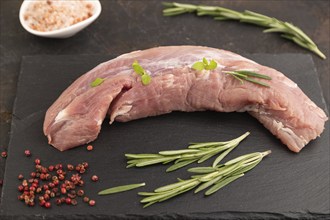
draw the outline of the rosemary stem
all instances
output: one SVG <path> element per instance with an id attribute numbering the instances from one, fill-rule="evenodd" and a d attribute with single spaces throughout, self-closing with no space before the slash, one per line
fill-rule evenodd
<path id="1" fill-rule="evenodd" d="M 186 13 L 195 13 L 199 16 L 212 16 L 216 20 L 236 20 L 244 23 L 248 23 L 267 28 L 263 33 L 276 32 L 283 33 L 282 37 L 292 41 L 298 45 L 302 47 L 311 51 L 323 59 L 326 59 L 326 56 L 321 52 L 317 46 L 301 29 L 294 25 L 290 23 L 286 22 L 261 14 L 246 10 L 241 12 L 226 8 L 214 6 L 197 5 L 172 2 L 173 3 L 166 2 L 162 4 L 166 7 L 163 11 L 163 16 L 174 16 Z"/>

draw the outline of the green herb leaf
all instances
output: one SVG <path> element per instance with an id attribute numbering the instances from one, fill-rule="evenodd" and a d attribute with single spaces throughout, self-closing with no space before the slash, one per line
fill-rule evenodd
<path id="1" fill-rule="evenodd" d="M 145 74 L 145 70 L 140 65 L 138 62 L 139 61 L 134 61 L 134 63 L 132 65 L 133 69 L 137 74 L 141 75 L 141 76 Z"/>
<path id="2" fill-rule="evenodd" d="M 184 161 L 177 163 L 174 164 L 167 169 L 166 172 L 169 172 L 174 171 L 178 169 L 188 165 L 196 161 L 197 160 L 186 160 L 188 161 Z"/>
<path id="3" fill-rule="evenodd" d="M 193 167 L 195 168 L 191 168 L 187 170 L 189 172 L 203 174 L 211 173 L 217 171 L 217 169 L 213 167 Z"/>
<path id="4" fill-rule="evenodd" d="M 159 157 L 159 154 L 125 154 L 126 158 L 130 159 L 135 158 L 133 159 L 148 158 L 155 158 Z"/>
<path id="5" fill-rule="evenodd" d="M 192 66 L 192 68 L 198 71 L 205 70 L 203 69 L 208 70 L 212 70 L 216 69 L 217 65 L 216 61 L 215 60 L 211 60 L 209 63 L 205 57 L 202 60 L 202 61 L 195 62 Z"/>
<path id="6" fill-rule="evenodd" d="M 192 67 L 194 69 L 198 71 L 200 71 L 204 69 L 204 63 L 202 62 L 195 62 Z"/>
<path id="7" fill-rule="evenodd" d="M 266 87 L 270 87 L 271 86 L 266 83 L 255 80 L 250 78 L 246 78 L 245 80 L 253 83 L 256 84 Z"/>
<path id="8" fill-rule="evenodd" d="M 205 182 L 198 187 L 194 192 L 194 193 L 198 193 L 198 192 L 203 190 L 212 185 L 216 182 L 220 180 L 220 179 L 224 177 L 221 176 L 219 176 L 215 178 L 214 179 L 207 182 Z"/>
<path id="9" fill-rule="evenodd" d="M 234 149 L 234 147 L 230 148 L 225 151 L 218 156 L 214 161 L 212 167 L 216 167 L 224 157 Z"/>
<path id="10" fill-rule="evenodd" d="M 153 191 L 157 193 L 168 191 L 175 189 L 178 189 L 176 188 L 181 187 L 189 183 L 194 182 L 197 180 L 191 179 L 189 180 L 187 180 L 183 181 L 168 185 L 161 187 L 158 188 Z"/>
<path id="11" fill-rule="evenodd" d="M 210 195 L 214 193 L 223 187 L 227 185 L 237 179 L 243 176 L 245 174 L 239 174 L 241 175 L 233 176 L 229 177 L 223 180 L 220 179 L 220 182 L 216 184 L 204 193 L 206 194 L 204 195 Z"/>
<path id="12" fill-rule="evenodd" d="M 247 154 L 236 158 L 226 162 L 224 165 L 231 165 L 239 162 L 245 160 L 252 158 L 253 158 L 260 155 L 260 153 L 258 152 L 255 153 Z"/>
<path id="13" fill-rule="evenodd" d="M 223 72 L 232 76 L 237 79 L 242 83 L 243 83 L 243 80 L 256 84 L 267 87 L 271 87 L 268 84 L 260 81 L 258 81 L 250 77 L 252 77 L 259 78 L 267 80 L 271 80 L 271 77 L 270 77 L 266 75 L 250 71 L 244 70 L 239 70 L 235 71 L 223 71 Z"/>
<path id="14" fill-rule="evenodd" d="M 180 154 L 193 153 L 199 152 L 199 150 L 195 149 L 185 149 L 181 150 L 177 150 L 165 151 L 160 151 L 159 154 L 162 155 L 176 155 Z"/>
<path id="15" fill-rule="evenodd" d="M 138 62 L 139 61 L 134 61 L 132 65 L 132 67 L 135 73 L 136 73 L 141 76 L 141 81 L 143 85 L 147 85 L 151 83 L 151 77 Z"/>
<path id="16" fill-rule="evenodd" d="M 145 74 L 141 76 L 142 83 L 143 85 L 147 85 L 151 83 L 151 76 L 147 74 Z"/>
<path id="17" fill-rule="evenodd" d="M 267 80 L 271 80 L 272 78 L 270 76 L 262 74 L 257 73 L 252 71 L 242 70 L 237 70 L 239 71 L 234 71 L 240 74 L 242 74 L 248 76 L 259 78 L 265 79 Z"/>
<path id="18" fill-rule="evenodd" d="M 213 70 L 217 68 L 217 62 L 215 60 L 211 60 L 209 64 L 204 68 L 207 70 Z"/>
<path id="19" fill-rule="evenodd" d="M 166 157 L 160 157 L 162 158 L 157 158 L 153 159 L 153 158 L 149 160 L 142 160 L 141 162 L 137 163 L 136 164 L 137 167 L 141 167 L 155 164 L 162 163 L 168 161 L 174 160 L 178 158 L 179 157 L 171 157 L 173 158 L 169 157 L 170 158 Z"/>
<path id="20" fill-rule="evenodd" d="M 147 185 L 144 183 L 140 183 L 136 184 L 133 184 L 125 185 L 109 188 L 105 190 L 100 191 L 98 194 L 99 195 L 105 195 L 117 193 L 126 191 L 141 187 Z"/>
<path id="21" fill-rule="evenodd" d="M 204 65 L 207 66 L 208 64 L 208 62 L 206 58 L 204 57 L 202 60 Z"/>
<path id="22" fill-rule="evenodd" d="M 93 87 L 99 86 L 101 84 L 106 80 L 102 78 L 97 78 L 92 82 L 91 81 L 90 86 Z"/>

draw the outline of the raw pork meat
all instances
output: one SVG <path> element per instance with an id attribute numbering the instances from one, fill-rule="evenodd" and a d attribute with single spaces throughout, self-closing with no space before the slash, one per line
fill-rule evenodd
<path id="1" fill-rule="evenodd" d="M 205 47 L 195 46 L 166 46 L 128 53 L 101 64 L 77 79 L 72 85 L 68 87 L 48 110 L 46 114 L 43 128 L 50 144 L 62 151 L 96 140 L 102 123 L 107 114 L 110 116 L 110 123 L 116 121 L 125 122 L 136 119 L 168 113 L 175 111 L 197 111 L 212 110 L 220 112 L 247 111 L 260 122 L 294 152 L 299 152 L 303 147 L 322 133 L 327 117 L 324 112 L 309 99 L 296 84 L 281 73 L 271 68 L 263 66 L 241 56 L 228 51 Z M 222 72 L 230 70 L 249 70 L 270 76 L 273 80 L 267 81 L 270 88 L 247 82 L 241 83 L 232 76 Z M 218 63 L 218 67 L 214 70 L 205 70 L 199 72 L 191 68 L 193 63 L 200 60 L 204 57 L 208 60 L 214 59 Z M 152 82 L 146 86 L 141 83 L 141 77 L 132 70 L 132 63 L 137 60 L 152 77 Z M 97 78 L 106 79 L 101 85 L 94 87 L 89 86 Z"/>

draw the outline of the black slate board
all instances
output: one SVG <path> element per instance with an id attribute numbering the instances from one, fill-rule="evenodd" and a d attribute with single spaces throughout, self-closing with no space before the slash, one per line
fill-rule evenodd
<path id="1" fill-rule="evenodd" d="M 69 219 L 85 217 L 96 218 L 116 217 L 120 218 L 155 217 L 171 218 L 176 217 L 227 218 L 248 217 L 291 217 L 312 216 L 325 217 L 330 213 L 329 172 L 329 123 L 326 124 L 326 129 L 320 138 L 312 142 L 299 154 L 292 153 L 253 118 L 245 113 L 227 113 L 205 112 L 185 113 L 177 112 L 161 116 L 142 119 L 126 123 L 103 124 L 100 136 L 93 144 L 95 149 L 88 153 L 84 146 L 64 152 L 60 152 L 47 145 L 47 141 L 42 132 L 43 117 L 46 110 L 65 88 L 69 85 L 80 75 L 98 64 L 113 57 L 111 56 L 82 56 L 32 56 L 23 58 L 14 113 L 2 198 L 1 211 L 4 215 L 29 218 L 64 217 Z M 138 191 L 150 191 L 157 187 L 174 182 L 177 177 L 186 178 L 190 175 L 183 169 L 165 175 L 166 166 L 156 166 L 138 169 L 125 169 L 124 153 L 149 153 L 167 149 L 177 149 L 184 148 L 188 142 L 219 141 L 233 138 L 248 131 L 253 133 L 227 157 L 232 158 L 246 153 L 270 149 L 273 153 L 258 166 L 244 177 L 231 184 L 212 196 L 204 198 L 202 194 L 194 194 L 190 192 L 166 202 L 143 209 L 139 202 Z M 18 193 L 17 188 L 18 184 L 17 175 L 21 173 L 27 176 L 33 168 L 33 160 L 37 157 L 41 158 L 44 165 L 62 162 L 75 164 L 84 161 L 89 162 L 90 167 L 85 177 L 87 194 L 98 202 L 94 208 L 81 203 L 75 207 L 63 206 L 46 210 L 40 207 L 29 208 L 17 200 Z M 247 56 L 260 63 L 273 67 L 281 71 L 296 82 L 315 103 L 325 109 L 317 75 L 310 55 L 289 54 L 275 55 L 260 54 Z M 113 186 L 146 181 L 147 186 L 138 190 L 102 197 L 96 196 L 99 190 Z M 93 174 L 97 174 L 101 181 L 93 183 L 87 178 Z M 24 149 L 31 149 L 33 156 L 29 158 L 24 157 Z"/>

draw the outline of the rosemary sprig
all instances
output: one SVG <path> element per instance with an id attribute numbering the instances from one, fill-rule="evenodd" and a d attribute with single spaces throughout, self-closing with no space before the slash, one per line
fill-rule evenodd
<path id="1" fill-rule="evenodd" d="M 195 13 L 199 16 L 205 16 L 205 15 L 214 17 L 215 20 L 237 20 L 241 22 L 253 24 L 259 26 L 266 27 L 267 29 L 263 31 L 264 33 L 277 32 L 282 33 L 281 36 L 287 39 L 292 41 L 300 46 L 309 50 L 313 52 L 319 56 L 323 59 L 326 59 L 326 56 L 319 50 L 317 46 L 301 29 L 294 25 L 290 23 L 271 17 L 261 14 L 246 10 L 242 12 L 237 11 L 221 7 L 213 6 L 205 6 L 201 5 L 185 4 L 173 2 L 165 2 L 162 4 L 166 7 L 163 11 L 163 16 L 173 16 L 186 13 Z"/>
<path id="2" fill-rule="evenodd" d="M 99 192 L 98 195 L 105 195 L 117 193 L 126 191 L 138 188 L 147 185 L 144 183 L 140 183 L 136 184 L 132 184 L 119 186 L 106 189 Z"/>
<path id="3" fill-rule="evenodd" d="M 223 71 L 223 72 L 232 76 L 237 79 L 242 83 L 243 83 L 243 80 L 256 84 L 267 87 L 271 87 L 268 84 L 260 81 L 258 81 L 252 78 L 252 77 L 257 78 L 268 80 L 271 80 L 271 77 L 268 76 L 263 74 L 256 73 L 251 71 L 243 70 L 239 70 L 237 71 Z"/>
<path id="4" fill-rule="evenodd" d="M 127 161 L 127 168 L 132 167 L 140 167 L 152 165 L 161 163 L 165 164 L 173 162 L 175 163 L 167 169 L 166 172 L 170 172 L 178 169 L 188 165 L 195 162 L 201 163 L 210 158 L 221 152 L 223 152 L 217 157 L 216 162 L 218 163 L 244 139 L 251 133 L 246 131 L 246 133 L 235 139 L 229 141 L 221 142 L 194 143 L 193 143 L 187 148 L 189 149 L 178 150 L 162 151 L 157 154 L 125 154 Z M 215 166 L 215 164 L 212 165 Z"/>
<path id="5" fill-rule="evenodd" d="M 218 164 L 218 162 L 215 162 L 213 167 L 197 167 L 189 169 L 188 171 L 193 173 L 197 173 L 198 175 L 193 176 L 189 179 L 185 180 L 178 179 L 178 182 L 155 189 L 154 192 L 139 192 L 138 194 L 146 197 L 140 201 L 141 203 L 145 203 L 144 207 L 147 207 L 153 204 L 164 201 L 171 198 L 193 189 L 198 186 L 198 188 L 193 192 L 196 193 L 208 188 L 205 193 L 207 196 L 212 194 L 218 191 L 218 190 L 244 175 L 248 171 L 252 169 L 259 164 L 262 159 L 267 155 L 271 153 L 270 149 L 269 151 L 252 153 L 238 157 L 227 162 L 223 164 Z"/>

